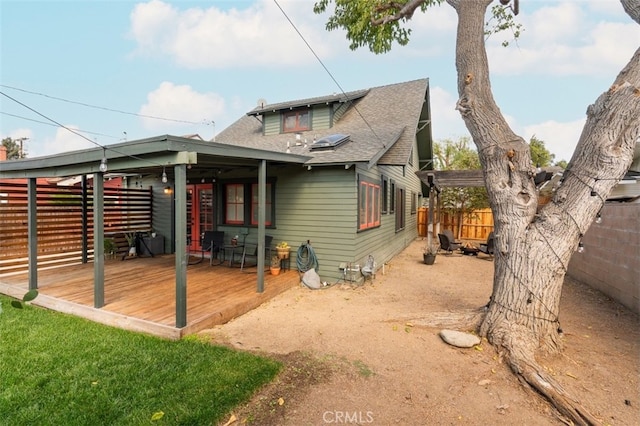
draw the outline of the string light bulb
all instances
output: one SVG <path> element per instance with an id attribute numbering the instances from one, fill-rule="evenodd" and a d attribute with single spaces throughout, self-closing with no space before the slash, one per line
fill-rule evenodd
<path id="1" fill-rule="evenodd" d="M 163 169 L 162 175 L 161 179 L 162 183 L 167 183 L 168 180 L 166 172 L 164 168 Z"/>
<path id="2" fill-rule="evenodd" d="M 108 171 L 107 158 L 105 157 L 103 157 L 100 163 L 99 168 L 100 172 L 104 173 Z"/>
<path id="3" fill-rule="evenodd" d="M 597 214 L 595 219 L 595 223 L 599 224 L 602 223 L 602 219 L 601 212 L 600 210 Z"/>
<path id="4" fill-rule="evenodd" d="M 583 253 L 585 249 L 584 246 L 583 242 L 580 240 L 578 244 L 577 252 L 579 253 Z"/>

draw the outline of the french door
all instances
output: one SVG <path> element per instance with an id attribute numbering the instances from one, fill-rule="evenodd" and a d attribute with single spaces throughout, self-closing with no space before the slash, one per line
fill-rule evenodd
<path id="1" fill-rule="evenodd" d="M 201 250 L 201 237 L 205 231 L 214 229 L 215 220 L 214 215 L 215 214 L 213 183 L 205 184 L 193 184 L 187 185 L 187 239 L 190 251 L 197 251 Z"/>

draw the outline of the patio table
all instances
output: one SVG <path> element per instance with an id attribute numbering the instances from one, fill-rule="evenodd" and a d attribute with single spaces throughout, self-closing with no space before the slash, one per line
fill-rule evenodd
<path id="1" fill-rule="evenodd" d="M 235 244 L 237 245 L 229 244 L 225 244 L 222 248 L 223 255 L 222 260 L 222 264 L 228 259 L 229 263 L 229 267 L 233 267 L 234 259 L 236 254 L 236 250 L 240 248 L 240 256 L 244 248 L 244 244 Z"/>

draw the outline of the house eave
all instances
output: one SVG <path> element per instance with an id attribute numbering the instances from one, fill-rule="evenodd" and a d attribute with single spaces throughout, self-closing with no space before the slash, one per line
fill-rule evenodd
<path id="1" fill-rule="evenodd" d="M 195 165 L 204 157 L 216 157 L 222 162 L 227 162 L 236 166 L 254 166 L 260 159 L 270 162 L 304 164 L 311 157 L 295 154 L 283 153 L 192 139 L 168 135 L 155 137 L 82 150 L 26 159 L 0 162 L 0 178 L 19 178 L 62 177 L 99 172 L 100 163 L 103 157 L 107 159 L 108 171 L 119 171 L 152 167 L 168 167 L 180 164 Z"/>
<path id="2" fill-rule="evenodd" d="M 247 113 L 248 116 L 256 116 L 263 115 L 266 113 L 272 113 L 284 110 L 290 110 L 298 108 L 310 107 L 316 105 L 339 103 L 349 102 L 364 96 L 369 92 L 369 89 L 355 91 L 320 97 L 303 99 L 295 101 L 270 104 L 255 108 L 255 109 Z"/>

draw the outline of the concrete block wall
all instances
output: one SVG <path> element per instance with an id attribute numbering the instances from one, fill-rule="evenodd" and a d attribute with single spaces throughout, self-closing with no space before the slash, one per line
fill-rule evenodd
<path id="1" fill-rule="evenodd" d="M 602 212 L 602 220 L 601 224 L 593 223 L 582 239 L 585 249 L 583 253 L 575 252 L 571 259 L 568 269 L 569 276 L 590 286 L 602 292 L 640 315 L 640 203 L 611 203 L 604 206 Z"/>

